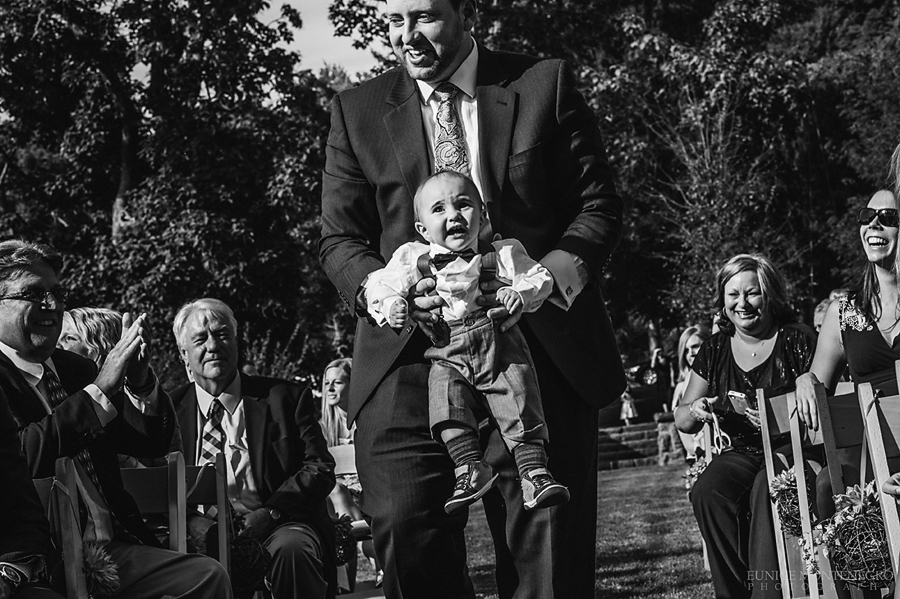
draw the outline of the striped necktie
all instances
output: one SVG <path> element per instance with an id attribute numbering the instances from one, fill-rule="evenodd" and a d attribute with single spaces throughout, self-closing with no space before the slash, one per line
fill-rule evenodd
<path id="1" fill-rule="evenodd" d="M 210 405 L 203 428 L 201 440 L 201 448 L 199 465 L 214 462 L 216 454 L 223 452 L 224 438 L 224 431 L 222 427 L 222 421 L 224 408 L 218 398 L 214 398 Z"/>
<path id="2" fill-rule="evenodd" d="M 433 93 L 438 97 L 439 104 L 436 116 L 436 123 L 434 148 L 435 156 L 435 172 L 450 170 L 458 172 L 468 176 L 470 172 L 470 167 L 465 145 L 463 127 L 455 102 L 459 89 L 450 82 L 444 82 L 436 88 Z"/>

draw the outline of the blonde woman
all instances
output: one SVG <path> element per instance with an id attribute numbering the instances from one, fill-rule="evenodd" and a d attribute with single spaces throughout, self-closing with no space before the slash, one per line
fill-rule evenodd
<path id="1" fill-rule="evenodd" d="M 687 387 L 691 372 L 691 366 L 703 342 L 709 338 L 711 334 L 708 328 L 702 325 L 693 325 L 688 327 L 682 332 L 678 344 L 678 364 L 679 370 L 678 381 L 673 391 L 672 412 L 677 409 Z M 686 452 L 687 459 L 692 462 L 696 460 L 696 451 L 700 445 L 701 434 L 692 435 L 679 431 L 679 435 Z"/>
<path id="2" fill-rule="evenodd" d="M 57 343 L 58 347 L 85 357 L 95 362 L 99 370 L 102 366 L 106 357 L 121 337 L 122 325 L 122 318 L 120 313 L 106 308 L 74 308 L 65 312 L 63 316 L 63 325 L 61 334 Z"/>

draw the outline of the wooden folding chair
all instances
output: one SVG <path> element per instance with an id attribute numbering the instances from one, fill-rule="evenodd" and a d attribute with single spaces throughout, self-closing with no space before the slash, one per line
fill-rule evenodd
<path id="1" fill-rule="evenodd" d="M 789 434 L 791 442 L 791 456 L 797 489 L 800 510 L 802 538 L 809 548 L 815 548 L 813 536 L 806 469 L 807 460 L 803 453 L 804 447 L 822 444 L 822 436 L 806 429 L 799 417 L 795 391 L 770 398 L 762 388 L 757 393 L 757 403 L 759 407 L 765 464 L 769 489 L 778 474 L 776 467 L 777 456 L 772 445 L 772 439 Z M 837 598 L 830 574 L 830 565 L 817 549 L 815 555 L 820 571 L 825 570 L 823 591 L 820 595 L 817 575 L 807 573 L 800 548 L 795 539 L 784 532 L 782 522 L 777 508 L 772 505 L 772 512 L 780 573 L 782 596 L 786 599 L 802 597 L 817 599 L 823 595 L 829 599 Z M 825 398 L 825 387 L 818 385 L 815 392 Z M 813 471 L 818 473 L 822 466 L 812 462 Z M 804 590 L 804 578 L 807 585 Z"/>
<path id="2" fill-rule="evenodd" d="M 141 514 L 168 514 L 169 549 L 186 553 L 186 485 L 184 457 L 180 451 L 167 454 L 167 466 L 139 468 L 124 468 L 120 470 L 124 488 L 134 499 Z"/>
<path id="3" fill-rule="evenodd" d="M 824 442 L 827 466 L 831 481 L 831 491 L 833 495 L 844 494 L 848 486 L 864 483 L 867 473 L 860 473 L 860 458 L 863 448 L 863 439 L 865 435 L 864 420 L 861 411 L 859 398 L 856 391 L 825 398 L 817 394 L 817 403 L 821 430 Z M 868 599 L 882 596 L 879 591 L 865 590 L 853 585 L 849 585 L 849 592 L 851 599 Z M 838 594 L 846 597 L 845 592 Z"/>
<path id="4" fill-rule="evenodd" d="M 80 508 L 80 501 L 77 489 L 75 466 L 71 458 L 63 457 L 56 460 L 54 477 L 34 479 L 34 484 L 45 510 L 52 522 L 56 522 L 59 536 L 56 540 L 61 550 L 64 563 L 66 594 L 69 599 L 89 599 L 83 568 L 83 549 L 78 516 Z"/>
<path id="5" fill-rule="evenodd" d="M 186 494 L 186 506 L 191 507 L 201 505 L 216 506 L 218 560 L 230 573 L 230 542 L 232 525 L 227 490 L 227 474 L 224 454 L 218 452 L 214 463 L 201 466 L 185 466 Z"/>
<path id="6" fill-rule="evenodd" d="M 892 569 L 895 581 L 900 579 L 900 511 L 895 497 L 881 492 L 881 487 L 891 474 L 900 471 L 900 401 L 900 395 L 880 398 L 876 396 L 870 384 L 862 384 L 859 388 L 859 398 L 860 406 L 865 422 L 865 428 L 876 488 L 880 494 L 880 503 L 890 552 Z"/>

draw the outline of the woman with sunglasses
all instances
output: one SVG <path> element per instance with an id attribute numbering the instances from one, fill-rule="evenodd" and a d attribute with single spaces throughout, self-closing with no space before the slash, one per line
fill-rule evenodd
<path id="1" fill-rule="evenodd" d="M 782 597 L 778 577 L 779 570 L 755 393 L 757 388 L 765 388 L 776 394 L 793 390 L 795 378 L 809 369 L 815 344 L 814 331 L 802 325 L 792 324 L 786 287 L 782 275 L 769 260 L 759 255 L 741 254 L 730 259 L 716 274 L 716 320 L 720 330 L 704 342 L 693 362 L 687 388 L 675 415 L 676 426 L 684 433 L 695 434 L 707 423 L 725 434 L 716 436 L 725 450 L 711 461 L 692 487 L 689 498 L 707 549 L 716 598 Z"/>
<path id="2" fill-rule="evenodd" d="M 815 397 L 814 384 L 823 382 L 829 393 L 833 391 L 846 363 L 849 367 L 851 378 L 855 385 L 866 382 L 891 394 L 896 392 L 895 361 L 900 359 L 900 292 L 895 263 L 897 258 L 898 228 L 900 221 L 894 193 L 882 189 L 873 195 L 866 207 L 859 209 L 857 216 L 861 244 L 867 260 L 860 282 L 847 296 L 830 304 L 819 335 L 811 371 L 798 378 L 797 387 L 799 415 L 806 425 L 817 431 L 819 424 L 819 417 Z"/>

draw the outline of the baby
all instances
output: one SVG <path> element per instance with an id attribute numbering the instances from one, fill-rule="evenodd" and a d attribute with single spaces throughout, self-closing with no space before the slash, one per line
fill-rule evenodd
<path id="1" fill-rule="evenodd" d="M 449 329 L 449 343 L 428 349 L 424 355 L 433 361 L 429 376 L 429 411 L 432 433 L 444 443 L 455 464 L 456 485 L 453 494 L 444 505 L 449 514 L 473 503 L 491 488 L 498 475 L 484 460 L 478 439 L 478 424 L 472 408 L 485 403 L 516 463 L 521 481 L 526 510 L 562 504 L 570 500 L 567 488 L 554 480 L 546 466 L 545 444 L 548 440 L 538 385 L 530 352 L 521 331 L 515 325 L 504 333 L 476 302 L 483 263 L 486 258 L 475 251 L 481 226 L 482 202 L 477 188 L 469 177 L 449 170 L 427 177 L 415 194 L 416 229 L 428 243 L 410 242 L 398 247 L 386 267 L 372 273 L 365 285 L 367 309 L 377 324 L 400 329 L 407 321 L 409 309 L 405 298 L 421 278 L 433 276 L 436 282 L 435 291 L 445 302 L 440 312 Z M 552 291 L 553 281 L 548 270 L 529 257 L 519 240 L 507 239 L 493 242 L 497 279 L 508 284 L 497 291 L 497 299 L 511 315 L 537 310 Z"/>

